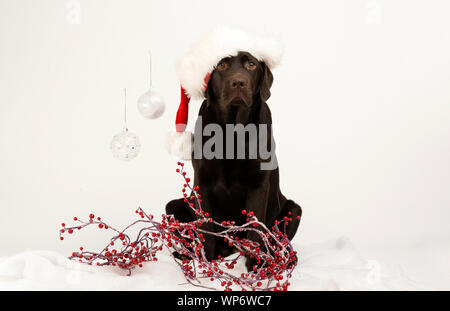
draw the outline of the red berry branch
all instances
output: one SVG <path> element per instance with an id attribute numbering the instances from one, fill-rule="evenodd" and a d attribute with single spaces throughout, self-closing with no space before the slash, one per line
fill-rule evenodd
<path id="1" fill-rule="evenodd" d="M 198 186 L 191 186 L 191 181 L 184 170 L 184 163 L 178 162 L 179 167 L 176 171 L 185 179 L 182 191 L 187 208 L 191 208 L 197 216 L 197 220 L 185 223 L 181 223 L 172 215 L 163 214 L 161 222 L 155 221 L 153 215 L 146 213 L 140 206 L 135 212 L 141 217 L 122 230 L 118 230 L 91 214 L 87 222 L 74 217 L 75 226 L 68 227 L 63 222 L 59 234 L 62 241 L 65 234 L 70 234 L 89 226 L 95 226 L 103 230 L 112 230 L 115 234 L 107 245 L 99 252 L 86 251 L 81 247 L 68 258 L 90 265 L 104 266 L 109 265 L 128 270 L 128 276 L 134 268 L 143 266 L 144 262 L 157 261 L 157 253 L 167 248 L 176 263 L 183 272 L 187 281 L 192 285 L 212 289 L 217 289 L 206 285 L 201 280 L 218 281 L 222 289 L 231 291 L 233 287 L 244 290 L 261 290 L 272 291 L 287 290 L 290 284 L 289 279 L 297 263 L 296 254 L 284 230 L 289 222 L 300 220 L 288 217 L 276 222 L 270 230 L 261 222 L 257 218 L 252 211 L 243 210 L 242 214 L 247 216 L 246 223 L 237 226 L 234 221 L 227 221 L 217 222 L 206 212 L 201 208 L 202 198 Z M 214 260 L 207 260 L 204 249 L 205 235 L 213 235 L 222 239 L 237 250 L 236 254 L 224 258 L 220 256 Z M 237 274 L 232 271 L 240 258 L 249 257 L 255 259 L 256 263 L 252 270 L 246 273 Z M 260 238 L 264 245 L 245 238 L 239 239 L 235 234 L 254 231 Z M 220 229 L 217 233 L 202 228 L 205 223 L 213 223 Z M 135 238 L 131 238 L 127 232 L 131 228 L 137 228 L 138 225 L 142 225 Z M 188 259 L 182 260 L 175 258 L 174 252 Z M 282 233 L 280 227 L 284 228 Z"/>

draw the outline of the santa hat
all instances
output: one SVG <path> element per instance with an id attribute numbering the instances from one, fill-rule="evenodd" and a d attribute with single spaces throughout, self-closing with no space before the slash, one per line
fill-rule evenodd
<path id="1" fill-rule="evenodd" d="M 210 75 L 219 61 L 225 57 L 236 56 L 240 51 L 247 52 L 251 54 L 260 61 L 262 61 L 272 70 L 281 60 L 283 52 L 281 44 L 274 36 L 268 35 L 261 35 L 247 32 L 237 29 L 225 27 L 219 27 L 211 31 L 198 42 L 191 50 L 178 60 L 176 68 L 181 85 L 181 98 L 175 121 L 176 133 L 170 133 L 166 142 L 166 146 L 169 152 L 183 159 L 190 159 L 192 150 L 192 134 L 186 131 L 188 120 L 189 103 L 191 99 L 201 100 L 205 98 L 205 92 L 208 85 Z"/>

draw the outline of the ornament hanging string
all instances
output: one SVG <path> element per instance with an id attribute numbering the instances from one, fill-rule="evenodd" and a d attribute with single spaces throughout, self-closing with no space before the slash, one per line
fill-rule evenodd
<path id="1" fill-rule="evenodd" d="M 151 90 L 152 87 L 152 54 L 150 50 L 149 51 L 149 86 Z"/>
<path id="2" fill-rule="evenodd" d="M 128 131 L 127 122 L 127 99 L 126 88 L 124 88 L 124 130 L 127 131 Z"/>

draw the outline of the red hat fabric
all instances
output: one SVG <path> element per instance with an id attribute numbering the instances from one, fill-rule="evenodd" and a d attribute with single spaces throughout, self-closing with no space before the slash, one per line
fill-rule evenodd
<path id="1" fill-rule="evenodd" d="M 187 95 L 185 90 L 181 85 L 181 98 L 179 107 L 177 111 L 176 120 L 176 131 L 179 132 L 184 132 L 186 128 L 188 120 L 188 115 L 190 98 Z"/>
<path id="2" fill-rule="evenodd" d="M 189 106 L 190 98 L 186 93 L 186 91 L 182 86 L 180 87 L 181 91 L 181 96 L 179 108 L 178 107 L 176 118 L 175 125 L 176 123 L 176 131 L 179 132 L 184 132 L 186 128 L 188 122 L 188 118 Z M 206 91 L 210 76 L 210 72 L 205 76 L 204 81 L 204 90 L 202 91 Z"/>

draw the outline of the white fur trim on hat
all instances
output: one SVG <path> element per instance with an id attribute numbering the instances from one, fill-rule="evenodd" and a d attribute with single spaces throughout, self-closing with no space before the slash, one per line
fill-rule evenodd
<path id="1" fill-rule="evenodd" d="M 182 87 L 185 89 L 188 96 L 194 99 L 204 99 L 205 84 L 204 80 L 206 75 L 212 72 L 219 61 L 225 57 L 237 55 L 239 51 L 247 52 L 251 54 L 259 60 L 265 62 L 271 70 L 281 61 L 283 50 L 281 43 L 274 36 L 249 33 L 241 30 L 225 27 L 220 27 L 211 31 L 204 37 L 187 53 L 177 61 L 177 71 Z"/>
<path id="2" fill-rule="evenodd" d="M 193 146 L 193 136 L 192 132 L 188 131 L 182 132 L 167 132 L 165 139 L 165 146 L 167 151 L 174 156 L 179 159 L 186 160 L 190 160 L 192 156 Z"/>

